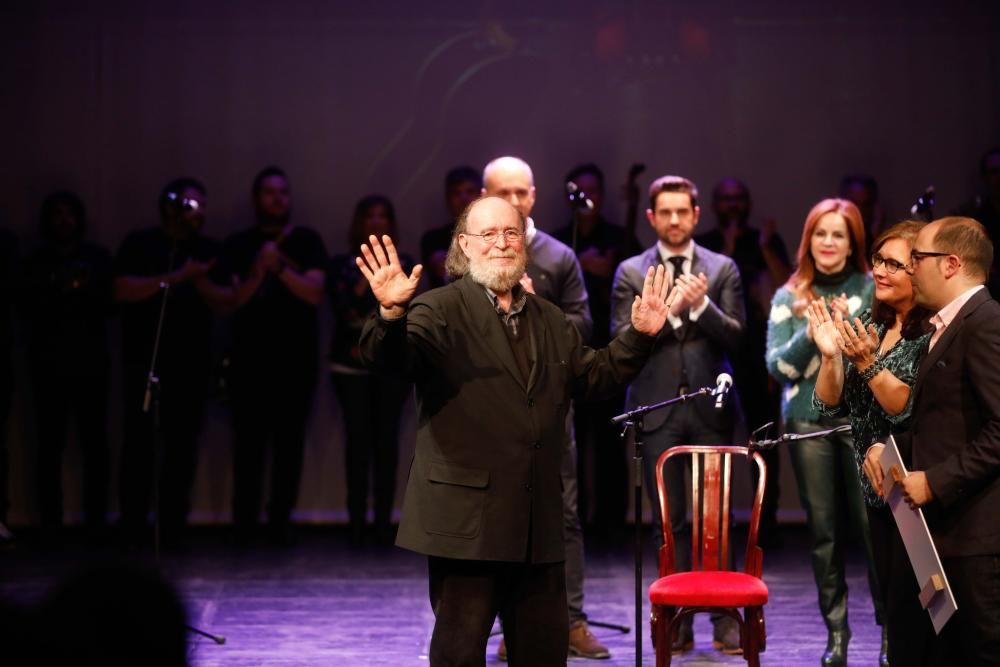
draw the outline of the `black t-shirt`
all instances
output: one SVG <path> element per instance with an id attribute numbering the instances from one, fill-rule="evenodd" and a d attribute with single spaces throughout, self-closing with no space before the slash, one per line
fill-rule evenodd
<path id="1" fill-rule="evenodd" d="M 83 242 L 68 252 L 63 252 L 50 245 L 42 246 L 25 260 L 23 282 L 23 301 L 28 344 L 34 353 L 44 355 L 46 362 L 85 363 L 89 361 L 102 361 L 107 348 L 106 323 L 111 310 L 112 259 L 107 249 L 87 242 Z"/>
<path id="2" fill-rule="evenodd" d="M 208 373 L 210 369 L 213 316 L 211 309 L 191 281 L 170 286 L 160 346 L 158 368 L 161 374 L 184 370 Z M 210 276 L 214 282 L 227 285 L 226 272 L 220 261 L 220 245 L 216 241 L 200 235 L 175 243 L 168 238 L 161 227 L 131 232 L 124 240 L 114 260 L 115 277 L 128 276 L 145 277 L 162 275 L 180 268 L 189 258 L 198 261 L 216 261 Z M 128 366 L 149 364 L 162 301 L 161 292 L 144 301 L 122 304 L 123 361 Z"/>
<path id="3" fill-rule="evenodd" d="M 455 224 L 449 223 L 438 227 L 432 228 L 423 234 L 420 241 L 421 257 L 425 273 L 428 277 L 430 287 L 439 287 L 446 284 L 429 270 L 431 257 L 435 252 L 448 251 L 451 241 Z"/>
<path id="4" fill-rule="evenodd" d="M 628 232 L 622 227 L 601 218 L 590 231 L 589 235 L 578 234 L 575 240 L 577 256 L 590 249 L 594 249 L 603 254 L 610 250 L 614 252 L 614 266 L 608 276 L 599 276 L 588 272 L 581 266 L 587 291 L 590 310 L 594 325 L 593 330 L 592 343 L 593 347 L 603 347 L 611 340 L 610 327 L 611 294 L 615 267 L 639 246 L 634 236 L 627 238 Z M 573 247 L 573 223 L 556 230 L 554 236 L 568 246 Z"/>
<path id="5" fill-rule="evenodd" d="M 753 287 L 762 276 L 768 272 L 768 267 L 760 246 L 760 230 L 748 226 L 736 239 L 732 258 L 736 264 L 740 273 L 748 321 L 752 327 L 766 326 L 770 310 L 770 303 L 753 303 Z M 712 251 L 723 253 L 725 241 L 722 230 L 715 228 L 695 238 L 696 243 Z M 770 240 L 770 248 L 787 266 L 788 257 L 784 241 L 775 233 Z"/>
<path id="6" fill-rule="evenodd" d="M 263 355 L 270 359 L 297 359 L 314 365 L 318 360 L 318 307 L 305 302 L 290 292 L 276 275 L 268 275 L 249 301 L 236 311 L 232 318 L 232 352 L 234 363 L 247 359 L 264 361 Z M 321 237 L 314 230 L 302 227 L 293 227 L 278 244 L 281 252 L 292 264 L 295 271 L 302 272 L 317 269 L 325 272 L 327 261 L 325 247 Z M 224 252 L 228 269 L 243 282 L 247 279 L 260 249 L 268 239 L 256 227 L 236 234 L 225 241 Z"/>

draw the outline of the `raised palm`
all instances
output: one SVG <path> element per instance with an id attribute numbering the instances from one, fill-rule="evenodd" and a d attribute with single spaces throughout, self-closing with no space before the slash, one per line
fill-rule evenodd
<path id="1" fill-rule="evenodd" d="M 389 235 L 383 235 L 381 243 L 377 237 L 373 235 L 369 237 L 369 244 L 362 244 L 361 249 L 362 257 L 355 258 L 357 265 L 367 280 L 379 304 L 386 310 L 406 306 L 415 294 L 422 270 L 422 265 L 416 265 L 408 277 L 403 270 L 393 243 Z"/>
<path id="2" fill-rule="evenodd" d="M 840 342 L 841 337 L 835 320 L 831 315 L 823 299 L 817 299 L 810 302 L 806 310 L 813 332 L 813 340 L 822 355 L 829 358 L 839 355 L 841 351 Z M 843 319 L 839 311 L 835 314 L 837 320 Z"/>
<path id="3" fill-rule="evenodd" d="M 662 264 L 654 270 L 651 266 L 647 271 L 643 284 L 641 295 L 636 295 L 632 304 L 631 319 L 634 328 L 640 332 L 650 336 L 657 336 L 666 321 L 669 310 L 669 304 L 673 298 L 679 298 L 676 289 L 668 295 L 669 280 Z"/>

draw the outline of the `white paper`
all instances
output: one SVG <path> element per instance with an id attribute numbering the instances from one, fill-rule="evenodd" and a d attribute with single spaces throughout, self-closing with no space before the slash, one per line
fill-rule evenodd
<path id="1" fill-rule="evenodd" d="M 894 439 L 890 436 L 882 453 L 880 461 L 884 476 L 883 485 L 884 496 L 891 510 L 904 544 L 918 584 L 918 589 L 923 589 L 932 575 L 939 574 L 943 578 L 945 589 L 935 596 L 927 609 L 937 634 L 958 608 L 923 513 L 920 509 L 911 509 L 906 502 L 901 487 L 894 483 L 890 471 L 893 465 L 897 465 L 904 476 L 907 472 Z"/>

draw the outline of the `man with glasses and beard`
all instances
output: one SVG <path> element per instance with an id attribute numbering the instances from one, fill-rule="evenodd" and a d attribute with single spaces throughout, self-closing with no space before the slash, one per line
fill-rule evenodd
<path id="1" fill-rule="evenodd" d="M 363 330 L 360 344 L 364 361 L 381 372 L 401 373 L 414 380 L 417 397 L 417 440 L 396 544 L 429 556 L 430 602 L 436 618 L 429 656 L 431 665 L 482 665 L 489 633 L 498 612 L 502 620 L 510 664 L 564 665 L 569 650 L 560 471 L 568 406 L 573 395 L 596 397 L 614 392 L 638 372 L 666 318 L 666 288 L 663 268 L 648 271 L 642 292 L 633 302 L 632 325 L 602 350 L 589 349 L 558 307 L 527 292 L 519 283 L 526 268 L 525 219 L 514 206 L 495 196 L 475 201 L 459 218 L 447 260 L 453 282 L 413 299 L 422 268 L 419 264 L 409 276 L 402 271 L 392 239 L 370 237 L 357 261 L 381 306 Z"/>

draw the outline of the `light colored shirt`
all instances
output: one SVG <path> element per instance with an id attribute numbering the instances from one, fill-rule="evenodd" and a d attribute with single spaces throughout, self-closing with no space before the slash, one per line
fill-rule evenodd
<path id="1" fill-rule="evenodd" d="M 525 246 L 529 245 L 536 234 L 536 227 L 534 222 L 532 218 L 528 217 L 525 223 Z"/>
<path id="2" fill-rule="evenodd" d="M 930 322 L 934 325 L 935 330 L 929 342 L 928 350 L 931 350 L 943 334 L 944 330 L 948 327 L 968 300 L 980 290 L 984 288 L 984 285 L 977 285 L 964 292 L 930 318 Z"/>

